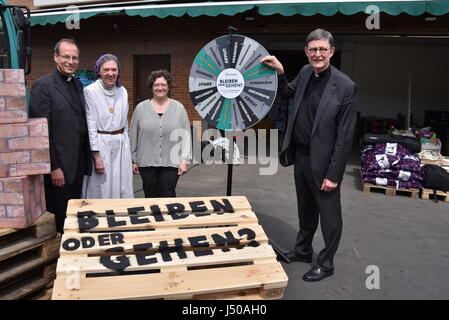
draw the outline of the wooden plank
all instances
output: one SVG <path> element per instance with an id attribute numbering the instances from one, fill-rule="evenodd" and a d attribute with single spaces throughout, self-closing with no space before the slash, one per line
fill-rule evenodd
<path id="1" fill-rule="evenodd" d="M 260 225 L 255 224 L 238 227 L 214 228 L 188 229 L 171 229 L 151 231 L 103 233 L 93 234 L 82 234 L 72 233 L 63 235 L 62 239 L 60 252 L 61 256 L 68 255 L 83 255 L 104 254 L 110 249 L 118 247 L 122 247 L 125 253 L 134 252 L 134 246 L 148 243 L 152 244 L 153 248 L 158 248 L 164 244 L 172 247 L 176 245 L 175 238 L 181 244 L 183 248 L 190 248 L 195 245 L 194 242 L 213 247 L 218 246 L 215 239 L 219 239 L 227 234 L 240 241 L 240 245 L 245 245 L 254 240 L 260 243 L 269 241 Z"/>
<path id="2" fill-rule="evenodd" d="M 167 198 L 153 198 L 117 199 L 81 199 L 69 200 L 67 211 L 67 216 L 77 216 L 78 212 L 93 211 L 98 215 L 106 216 L 106 210 L 113 210 L 116 215 L 129 215 L 128 208 L 144 207 L 146 214 L 151 213 L 151 206 L 158 206 L 162 213 L 168 213 L 170 208 L 166 205 L 179 204 L 184 206 L 183 213 L 191 213 L 195 210 L 205 209 L 205 212 L 214 212 L 218 210 L 213 205 L 214 200 L 217 205 L 224 204 L 223 199 L 229 201 L 234 211 L 247 210 L 251 210 L 251 206 L 245 196 L 224 196 L 223 197 Z"/>
<path id="3" fill-rule="evenodd" d="M 39 268 L 27 273 L 27 274 L 20 278 L 16 279 L 10 283 L 9 283 L 0 289 L 0 300 L 15 300 L 20 299 L 44 287 L 48 286 L 50 282 L 53 282 L 55 275 L 56 263 L 51 263 L 53 264 L 43 265 Z"/>
<path id="4" fill-rule="evenodd" d="M 51 260 L 58 258 L 59 254 L 59 250 L 61 238 L 62 237 L 58 236 L 51 239 L 45 241 L 41 243 L 35 248 L 37 252 L 29 255 L 21 256 L 14 256 L 15 259 L 5 260 L 0 265 L 0 283 L 6 282 L 13 278 L 17 277 Z"/>
<path id="5" fill-rule="evenodd" d="M 194 251 L 185 251 L 185 257 L 181 258 L 176 253 L 170 254 L 170 260 L 159 252 L 145 256 L 140 263 L 135 255 L 124 255 L 129 262 L 129 266 L 122 270 L 126 272 L 133 271 L 161 270 L 166 269 L 174 270 L 178 268 L 184 268 L 230 264 L 234 264 L 248 262 L 253 262 L 256 260 L 270 260 L 275 261 L 276 255 L 268 243 L 263 243 L 256 247 L 245 247 L 240 249 L 232 248 L 223 250 L 221 249 L 214 249 L 210 250 L 210 254 L 201 256 L 196 255 Z M 73 266 L 77 267 L 77 271 L 82 276 L 91 273 L 99 274 L 104 273 L 110 273 L 115 270 L 106 267 L 101 261 L 101 257 L 78 257 L 69 256 L 58 259 L 57 274 L 70 274 L 74 271 Z M 149 259 L 152 259 L 152 263 L 148 263 Z"/>
<path id="6" fill-rule="evenodd" d="M 252 288 L 250 289 L 236 290 L 232 291 L 215 293 L 201 294 L 193 296 L 192 300 L 253 300 L 268 299 L 266 300 L 280 299 L 282 298 L 285 290 L 285 288 L 274 288 L 270 289 L 256 288 Z"/>
<path id="7" fill-rule="evenodd" d="M 30 237 L 39 239 L 40 238 L 48 238 L 52 236 L 56 235 L 56 228 L 54 215 L 48 212 L 45 212 L 35 221 L 33 225 L 27 228 L 23 229 L 0 229 L 0 246 L 18 240 L 22 238 Z"/>
<path id="8" fill-rule="evenodd" d="M 36 222 L 34 225 L 34 231 L 33 236 L 37 238 L 42 238 L 47 236 L 48 235 L 56 235 L 56 225 L 55 218 L 54 214 L 53 214 L 49 212 L 45 212 Z"/>
<path id="9" fill-rule="evenodd" d="M 29 237 L 22 239 L 19 241 L 14 242 L 2 247 L 0 250 L 0 261 L 6 260 L 10 258 L 41 246 L 43 242 L 51 237 L 51 235 L 47 235 L 49 236 L 43 238 L 37 239 Z"/>
<path id="10" fill-rule="evenodd" d="M 67 217 L 64 228 L 66 233 L 73 232 L 78 232 L 81 228 L 83 232 L 109 232 L 131 230 L 143 230 L 159 228 L 182 228 L 204 226 L 237 225 L 248 224 L 254 224 L 258 221 L 256 215 L 251 211 L 244 210 L 233 213 L 208 213 L 192 214 L 182 217 L 165 214 L 157 218 L 153 216 L 142 216 L 134 217 L 126 216 L 106 217 L 102 216 L 90 218 L 88 222 L 83 218 Z"/>
<path id="11" fill-rule="evenodd" d="M 79 289 L 75 290 L 67 290 L 64 276 L 58 277 L 54 284 L 52 299 L 156 299 L 176 298 L 196 295 L 262 287 L 269 285 L 273 287 L 284 288 L 287 284 L 288 279 L 279 263 L 274 262 L 263 264 L 215 269 L 206 269 L 164 273 L 95 278 L 81 278 Z"/>
<path id="12" fill-rule="evenodd" d="M 48 282 L 47 280 L 39 278 L 34 278 L 30 280 L 29 280 L 25 283 L 15 287 L 11 288 L 7 293 L 3 294 L 0 293 L 0 300 L 16 300 L 20 299 L 29 294 L 46 286 Z"/>
<path id="13" fill-rule="evenodd" d="M 0 229 L 0 237 L 2 237 L 12 233 L 16 232 L 16 229 Z"/>
<path id="14" fill-rule="evenodd" d="M 383 186 L 375 185 L 367 183 L 362 184 L 363 188 L 363 192 L 365 193 L 369 193 L 375 191 L 381 191 L 385 193 L 385 195 L 392 196 L 406 194 L 412 198 L 418 198 L 419 196 L 419 189 L 409 188 L 410 189 L 404 188 L 396 188 L 389 186 Z"/>
<path id="15" fill-rule="evenodd" d="M 421 191 L 421 199 L 427 200 L 435 198 L 434 197 L 434 195 L 433 190 L 429 189 L 424 189 L 422 190 Z M 449 202 L 449 192 L 444 192 L 439 190 L 438 189 L 436 193 L 438 201 L 439 200 L 441 200 L 445 202 Z"/>

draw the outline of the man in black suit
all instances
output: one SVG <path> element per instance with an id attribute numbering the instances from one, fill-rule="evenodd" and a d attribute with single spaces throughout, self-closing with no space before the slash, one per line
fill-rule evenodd
<path id="1" fill-rule="evenodd" d="M 292 111 L 289 117 L 286 131 L 280 155 L 280 163 L 284 166 L 294 165 L 294 172 L 300 227 L 294 249 L 286 254 L 291 261 L 312 262 L 312 241 L 320 218 L 325 247 L 318 255 L 316 265 L 302 277 L 306 281 L 319 281 L 326 277 L 333 275 L 334 269 L 333 259 L 339 244 L 342 231 L 342 221 L 340 199 L 340 188 L 347 160 L 351 149 L 356 123 L 356 85 L 348 76 L 329 64 L 335 50 L 332 34 L 322 29 L 317 29 L 310 33 L 306 41 L 305 53 L 310 61 L 300 71 L 296 79 L 288 83 L 281 63 L 273 56 L 263 57 L 262 62 L 276 70 L 279 76 L 279 90 L 286 98 L 292 98 Z"/>
<path id="2" fill-rule="evenodd" d="M 32 87 L 30 97 L 29 111 L 30 117 L 46 117 L 48 122 L 50 150 L 51 174 L 44 176 L 47 210 L 55 214 L 57 231 L 63 234 L 64 222 L 69 199 L 80 199 L 84 175 L 91 175 L 91 156 L 85 111 L 85 104 L 81 82 L 73 77 L 73 73 L 77 70 L 79 59 L 79 48 L 73 39 L 62 39 L 55 45 L 53 57 L 57 68 L 51 73 L 37 80 Z"/>

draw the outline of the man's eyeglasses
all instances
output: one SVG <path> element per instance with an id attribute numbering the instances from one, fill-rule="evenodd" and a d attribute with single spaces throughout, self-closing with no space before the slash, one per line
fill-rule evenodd
<path id="1" fill-rule="evenodd" d="M 331 49 L 327 48 L 319 47 L 321 48 L 308 48 L 307 50 L 309 54 L 315 54 L 319 51 L 322 54 L 328 53 L 327 52 Z"/>
<path id="2" fill-rule="evenodd" d="M 76 62 L 80 59 L 79 58 L 78 56 L 60 55 L 58 53 L 58 56 L 62 58 L 65 61 L 69 61 L 70 59 L 75 62 Z"/>

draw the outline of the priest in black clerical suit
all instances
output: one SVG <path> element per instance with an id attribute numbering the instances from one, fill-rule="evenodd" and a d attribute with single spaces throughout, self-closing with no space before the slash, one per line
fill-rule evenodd
<path id="1" fill-rule="evenodd" d="M 316 265 L 302 277 L 306 281 L 318 281 L 332 275 L 334 271 L 334 256 L 338 247 L 342 231 L 342 220 L 340 200 L 340 188 L 347 160 L 352 146 L 356 123 L 356 84 L 346 75 L 331 65 L 330 60 L 335 50 L 332 34 L 322 29 L 317 29 L 310 33 L 306 41 L 305 51 L 310 64 L 303 67 L 296 78 L 292 82 L 288 83 L 281 63 L 273 56 L 268 56 L 262 59 L 264 63 L 276 70 L 279 76 L 279 93 L 292 100 L 292 111 L 289 117 L 280 155 L 280 163 L 284 166 L 294 165 L 294 172 L 300 227 L 294 248 L 286 256 L 294 261 L 312 262 L 312 241 L 320 219 L 325 246 L 318 254 Z"/>
<path id="2" fill-rule="evenodd" d="M 55 214 L 57 231 L 63 234 L 64 221 L 66 214 L 68 199 L 80 199 L 84 175 L 91 175 L 91 156 L 85 110 L 85 104 L 81 82 L 72 77 L 78 66 L 79 50 L 73 39 L 63 39 L 56 44 L 54 51 L 55 71 L 39 79 L 33 84 L 30 95 L 29 113 L 31 117 L 46 117 L 48 121 L 50 152 L 51 174 L 44 176 L 47 211 Z"/>

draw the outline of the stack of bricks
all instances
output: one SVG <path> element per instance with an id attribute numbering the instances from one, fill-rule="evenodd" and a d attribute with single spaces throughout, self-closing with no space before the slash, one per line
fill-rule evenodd
<path id="1" fill-rule="evenodd" d="M 50 162 L 47 119 L 43 118 L 28 119 L 26 107 L 26 90 L 23 70 L 0 69 L 0 228 L 25 228 L 31 225 L 46 209 L 43 174 L 50 174 Z"/>

